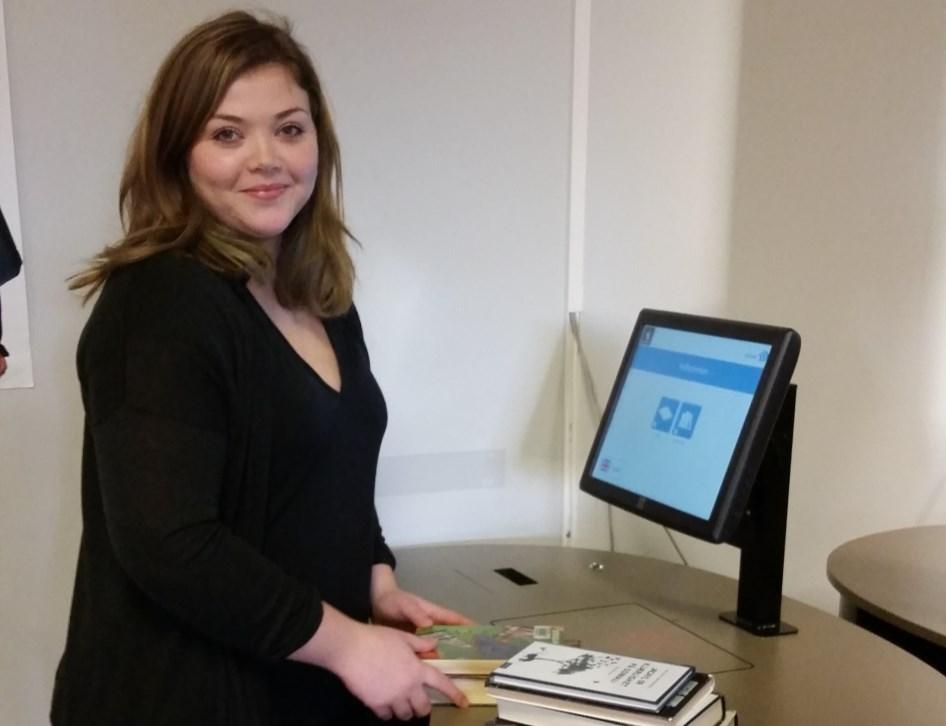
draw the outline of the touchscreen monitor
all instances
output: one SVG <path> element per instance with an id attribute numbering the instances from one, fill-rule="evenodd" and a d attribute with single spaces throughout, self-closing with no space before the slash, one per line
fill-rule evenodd
<path id="1" fill-rule="evenodd" d="M 617 376 L 582 477 L 581 489 L 617 506 L 677 530 L 715 543 L 731 537 L 743 512 L 790 381 L 800 349 L 800 339 L 793 329 L 644 309 L 639 316 Z"/>

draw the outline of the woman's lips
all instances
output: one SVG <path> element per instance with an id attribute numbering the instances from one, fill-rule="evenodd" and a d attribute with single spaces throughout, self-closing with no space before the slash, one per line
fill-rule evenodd
<path id="1" fill-rule="evenodd" d="M 250 188 L 244 189 L 244 193 L 256 199 L 265 200 L 271 200 L 280 196 L 289 186 L 282 184 L 276 184 L 272 185 L 263 185 L 255 186 Z"/>

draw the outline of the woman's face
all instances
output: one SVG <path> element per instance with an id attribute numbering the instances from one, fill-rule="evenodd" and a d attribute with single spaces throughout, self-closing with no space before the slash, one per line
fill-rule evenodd
<path id="1" fill-rule="evenodd" d="M 281 235 L 312 195 L 317 175 L 318 147 L 315 128 L 307 95 L 284 66 L 270 64 L 251 70 L 233 82 L 216 111 L 199 135 L 188 156 L 189 177 L 196 193 L 219 222 L 268 244 L 275 253 Z"/>

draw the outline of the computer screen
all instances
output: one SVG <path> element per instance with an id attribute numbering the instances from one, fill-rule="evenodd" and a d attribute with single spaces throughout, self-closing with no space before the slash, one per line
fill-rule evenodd
<path id="1" fill-rule="evenodd" d="M 587 462 L 580 486 L 583 490 L 630 511 L 701 539 L 717 542 L 726 540 L 738 525 L 798 357 L 800 338 L 791 329 L 644 309 L 637 321 Z"/>

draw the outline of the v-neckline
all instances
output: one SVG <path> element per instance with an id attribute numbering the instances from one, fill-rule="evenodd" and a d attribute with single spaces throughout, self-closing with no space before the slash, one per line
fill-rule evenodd
<path id="1" fill-rule="evenodd" d="M 315 379 L 320 385 L 333 394 L 340 397 L 345 389 L 345 374 L 342 360 L 339 355 L 337 342 L 334 335 L 332 320 L 320 318 L 339 373 L 339 388 L 337 389 L 327 382 L 323 377 L 296 349 L 268 313 L 246 284 L 241 284 L 240 286 L 244 294 L 249 300 L 258 315 L 275 335 L 279 344 L 285 347 L 289 352 Z"/>

